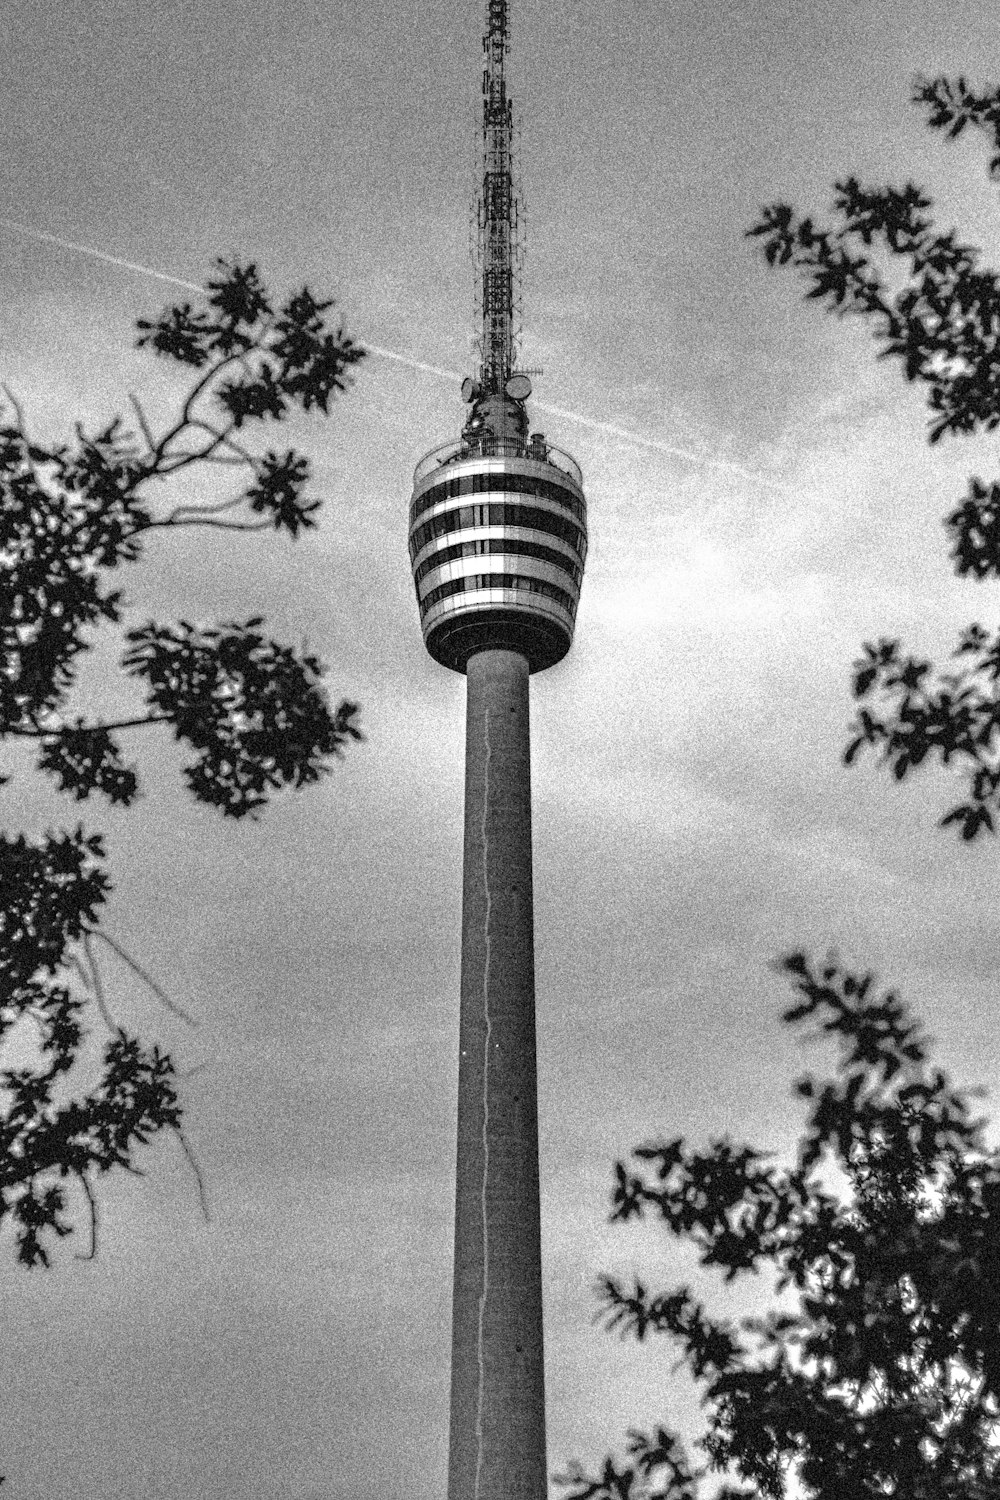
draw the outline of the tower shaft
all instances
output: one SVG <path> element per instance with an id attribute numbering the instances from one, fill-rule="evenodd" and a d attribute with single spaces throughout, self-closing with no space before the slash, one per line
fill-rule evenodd
<path id="1" fill-rule="evenodd" d="M 486 648 L 470 656 L 468 667 L 459 1085 L 448 1500 L 546 1500 L 546 1473 L 535 1033 L 528 661 L 516 651 Z"/>
<path id="2" fill-rule="evenodd" d="M 477 220 L 482 336 L 480 384 L 485 395 L 501 395 L 514 367 L 514 284 L 518 219 L 518 204 L 513 182 L 512 155 L 512 110 L 506 87 L 506 66 L 508 51 L 508 0 L 488 0 L 487 28 L 483 42 L 485 61 L 483 76 L 483 178 L 477 205 Z"/>

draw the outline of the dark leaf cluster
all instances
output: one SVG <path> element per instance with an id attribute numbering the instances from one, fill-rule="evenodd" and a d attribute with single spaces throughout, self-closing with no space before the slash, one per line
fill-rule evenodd
<path id="1" fill-rule="evenodd" d="M 852 974 L 833 961 L 817 966 L 797 952 L 783 962 L 796 994 L 783 1019 L 839 1046 L 831 1077 L 803 1076 L 794 1087 L 807 1115 L 795 1161 L 785 1168 L 751 1147 L 719 1139 L 700 1151 L 680 1139 L 643 1145 L 615 1169 L 612 1217 L 625 1222 L 650 1213 L 727 1281 L 751 1276 L 764 1314 L 722 1324 L 684 1287 L 665 1292 L 603 1276 L 599 1293 L 607 1326 L 632 1337 L 668 1336 L 701 1390 L 707 1418 L 703 1467 L 677 1478 L 670 1463 L 644 1477 L 634 1463 L 608 1459 L 595 1477 L 576 1466 L 564 1479 L 574 1500 L 615 1500 L 647 1495 L 658 1477 L 663 1495 L 685 1499 L 697 1482 L 717 1476 L 716 1500 L 884 1500 L 1000 1500 L 1000 1153 L 988 1147 L 970 1095 L 931 1063 L 928 1039 L 895 992 L 877 993 L 872 974 Z M 836 313 L 869 318 L 883 357 L 899 359 L 905 379 L 927 385 L 933 443 L 947 433 L 994 431 L 1000 424 L 1000 281 L 955 234 L 935 231 L 929 198 L 917 187 L 867 189 L 850 176 L 836 185 L 834 226 L 823 228 L 785 204 L 770 204 L 747 234 L 760 240 L 768 265 L 796 267 L 807 279 L 807 297 Z M 943 674 L 890 639 L 867 646 L 854 668 L 854 694 L 861 704 L 846 760 L 873 747 L 900 780 L 928 760 L 955 767 L 968 779 L 968 797 L 945 816 L 968 839 L 994 828 L 1000 782 L 997 736 L 1000 641 L 975 624 L 960 637 L 957 670 Z M 947 520 L 957 572 L 979 578 L 1000 576 L 1000 487 L 976 479 Z M 966 80 L 918 79 L 914 95 L 933 127 L 955 138 L 971 125 L 992 139 L 991 176 L 1000 178 L 1000 91 L 976 93 Z M 882 268 L 901 270 L 906 285 L 893 292 Z"/>
<path id="2" fill-rule="evenodd" d="M 853 691 L 861 706 L 844 757 L 848 765 L 865 749 L 872 749 L 900 781 L 929 758 L 959 771 L 966 781 L 966 796 L 941 818 L 942 827 L 956 823 L 964 840 L 971 841 L 983 832 L 995 832 L 1000 788 L 1000 636 L 991 637 L 975 623 L 964 630 L 953 655 L 961 663 L 955 671 L 935 674 L 930 662 L 903 654 L 899 641 L 887 639 L 863 647 L 864 655 L 854 664 Z"/>
<path id="3" fill-rule="evenodd" d="M 109 476 L 129 470 L 131 462 L 120 452 L 120 439 L 112 426 L 91 443 L 84 439 L 76 450 L 38 450 L 16 427 L 0 428 L 0 734 L 33 726 L 41 717 L 59 709 L 74 679 L 77 658 L 86 649 L 87 631 L 102 623 L 114 623 L 119 617 L 119 593 L 106 584 L 107 571 L 136 556 L 135 533 L 147 520 L 134 495 L 116 491 Z"/>
<path id="4" fill-rule="evenodd" d="M 110 887 L 102 865 L 105 853 L 102 836 L 77 831 L 49 836 L 38 842 L 19 836 L 0 835 L 0 889 L 5 894 L 0 911 L 0 1034 L 16 1012 L 17 996 L 40 973 L 53 974 L 63 965 L 68 948 L 95 924 Z"/>
<path id="5" fill-rule="evenodd" d="M 952 554 L 958 576 L 971 576 L 978 580 L 1000 576 L 1000 484 L 985 484 L 976 477 L 971 477 L 967 494 L 946 519 L 946 526 L 952 537 Z"/>
<path id="6" fill-rule="evenodd" d="M 881 357 L 899 359 L 905 379 L 927 385 L 932 444 L 946 434 L 994 432 L 1000 424 L 1000 278 L 980 265 L 978 252 L 951 232 L 936 232 L 930 214 L 931 200 L 914 185 L 867 189 L 851 176 L 835 185 L 834 226 L 822 229 L 784 203 L 769 204 L 747 234 L 760 240 L 768 265 L 797 267 L 809 283 L 806 295 L 832 311 L 869 317 Z M 976 625 L 964 634 L 955 655 L 963 658 L 960 671 L 935 673 L 929 662 L 902 653 L 897 641 L 866 645 L 854 672 L 854 694 L 862 703 L 844 759 L 850 765 L 864 747 L 874 747 L 899 781 L 928 759 L 954 765 L 967 777 L 968 795 L 946 813 L 941 825 L 955 825 L 966 841 L 995 830 L 1000 763 L 995 747 L 998 710 L 992 648 Z M 972 477 L 968 492 L 945 519 L 957 574 L 978 579 L 1000 577 L 1000 486 Z M 989 172 L 1000 178 L 1000 90 L 974 91 L 963 77 L 954 80 L 917 78 L 913 98 L 926 112 L 929 125 L 955 139 L 969 126 L 987 133 L 994 149 Z M 875 261 L 879 254 L 905 273 L 905 285 L 893 294 Z"/>
<path id="7" fill-rule="evenodd" d="M 139 346 L 148 346 L 156 353 L 180 363 L 200 369 L 208 362 L 216 346 L 214 325 L 209 315 L 202 311 L 194 311 L 189 302 L 167 308 L 156 321 L 141 319 L 136 322 L 140 333 Z"/>
<path id="8" fill-rule="evenodd" d="M 791 265 L 803 272 L 810 286 L 805 296 L 838 313 L 872 317 L 881 357 L 899 359 L 906 380 L 926 383 L 932 416 L 928 437 L 935 444 L 943 435 L 995 430 L 1000 422 L 1000 285 L 994 273 L 979 269 L 978 251 L 958 241 L 953 233 L 936 234 L 926 213 L 932 202 L 916 187 L 866 189 L 852 176 L 836 183 L 834 208 L 840 222 L 833 229 L 818 229 L 809 217 L 798 217 L 787 203 L 767 206 L 747 234 L 760 238 L 767 263 L 776 266 Z M 908 284 L 893 294 L 870 252 L 874 247 L 908 263 Z"/>
<path id="9" fill-rule="evenodd" d="M 282 457 L 269 449 L 260 460 L 255 481 L 248 487 L 247 498 L 253 512 L 267 516 L 276 530 L 286 530 L 294 539 L 301 530 L 315 527 L 314 513 L 320 509 L 320 502 L 304 500 L 302 492 L 308 478 L 308 462 L 289 449 Z"/>
<path id="10" fill-rule="evenodd" d="M 65 726 L 42 740 L 38 761 L 39 768 L 54 776 L 60 790 L 68 792 L 77 800 L 83 800 L 96 791 L 102 793 L 113 804 L 129 806 L 137 796 L 138 780 L 135 768 L 123 762 L 120 747 L 105 725 L 89 726 L 79 720 L 75 726 Z"/>
<path id="11" fill-rule="evenodd" d="M 258 643 L 245 693 L 263 692 L 255 725 L 244 726 L 238 706 L 227 719 L 203 677 L 187 684 L 176 704 L 167 690 L 156 695 L 157 713 L 116 723 L 68 721 L 65 715 L 79 666 L 97 628 L 120 622 L 121 594 L 106 581 L 110 571 L 139 558 L 150 531 L 200 525 L 234 531 L 273 530 L 295 537 L 314 525 L 320 501 L 308 497 L 309 462 L 296 451 L 253 453 L 236 437 L 251 422 L 285 417 L 293 408 L 327 410 L 331 392 L 345 389 L 351 368 L 364 354 L 341 330 L 329 331 L 325 319 L 333 303 L 318 300 L 304 287 L 275 312 L 254 267 L 219 261 L 200 311 L 187 303 L 167 309 L 156 322 L 141 320 L 139 344 L 200 372 L 175 421 L 157 436 L 136 400 L 136 433 L 115 419 L 93 437 L 78 427 L 74 444 L 45 448 L 29 440 L 19 408 L 15 424 L 0 427 L 0 733 L 38 742 L 39 766 L 78 801 L 96 792 L 126 807 L 138 795 L 137 771 L 123 753 L 119 731 L 167 720 L 202 753 L 187 778 L 194 793 L 236 815 L 263 805 L 269 791 L 314 780 L 323 762 L 357 734 L 353 704 L 329 711 L 314 682 L 308 691 L 286 648 Z M 152 482 L 168 480 L 195 464 L 217 465 L 221 474 L 247 470 L 244 488 L 218 504 L 178 506 L 164 514 L 151 505 Z M 176 705 L 184 727 L 171 717 Z"/>
<path id="12" fill-rule="evenodd" d="M 180 1116 L 170 1059 L 118 1028 L 105 1049 L 100 1078 L 82 1097 L 66 1099 L 58 1084 L 72 1070 L 85 1034 L 81 1017 L 84 1001 L 73 994 L 63 976 L 73 967 L 74 952 L 97 930 L 100 911 L 109 890 L 102 839 L 79 830 L 34 841 L 0 835 L 0 888 L 5 893 L 0 915 L 0 1040 L 18 1024 L 30 1024 L 36 1033 L 40 1065 L 0 1069 L 0 1227 L 8 1218 L 14 1226 L 18 1260 L 27 1267 L 49 1264 L 46 1236 L 64 1237 L 72 1232 L 66 1179 L 76 1179 L 92 1209 L 92 1233 L 96 1235 L 96 1217 L 90 1179 L 115 1167 L 130 1167 L 134 1148 L 162 1128 L 178 1128 Z"/>
<path id="13" fill-rule="evenodd" d="M 915 82 L 913 97 L 914 102 L 925 107 L 929 126 L 945 131 L 948 137 L 956 139 L 968 125 L 983 130 L 990 138 L 995 151 L 989 162 L 990 173 L 995 179 L 1000 177 L 1000 89 L 978 94 L 970 88 L 964 75 L 952 80 L 940 75 L 930 79 L 919 76 Z"/>
<path id="14" fill-rule="evenodd" d="M 612 1217 L 626 1219 L 652 1212 L 671 1234 L 695 1245 L 703 1267 L 765 1282 L 775 1298 L 771 1313 L 720 1325 L 684 1287 L 664 1294 L 604 1276 L 599 1293 L 609 1327 L 637 1337 L 659 1332 L 671 1338 L 703 1393 L 708 1428 L 701 1442 L 707 1461 L 697 1472 L 662 1466 L 663 1495 L 681 1499 L 712 1472 L 733 1478 L 714 1494 L 783 1500 L 793 1476 L 806 1500 L 895 1495 L 912 1500 L 965 1500 L 1000 1495 L 1000 1155 L 987 1149 L 968 1095 L 929 1063 L 927 1039 L 897 994 L 876 992 L 872 975 L 854 975 L 833 961 L 817 967 L 799 952 L 783 962 L 797 994 L 783 1020 L 838 1041 L 840 1056 L 832 1078 L 802 1078 L 795 1091 L 809 1109 L 797 1159 L 790 1169 L 773 1164 L 759 1152 L 721 1139 L 700 1152 L 677 1140 L 638 1148 L 633 1167 L 617 1164 Z M 572 1500 L 605 1500 L 638 1492 L 636 1467 L 609 1462 L 602 1474 L 591 1478 L 578 1468 L 566 1477 Z"/>
<path id="15" fill-rule="evenodd" d="M 137 769 L 123 750 L 123 733 L 165 724 L 196 753 L 185 774 L 193 795 L 234 817 L 257 813 L 276 790 L 314 783 L 350 741 L 360 739 L 355 703 L 329 706 L 318 659 L 268 638 L 259 619 L 217 628 L 152 624 L 126 634 L 123 668 L 147 689 L 142 711 L 123 719 L 86 718 L 70 713 L 79 667 L 101 630 L 122 625 L 122 594 L 113 584 L 124 566 L 139 560 L 152 532 L 197 526 L 235 532 L 283 532 L 293 538 L 314 524 L 320 501 L 308 497 L 309 464 L 293 450 L 254 452 L 247 435 L 257 421 L 328 408 L 332 393 L 344 390 L 363 351 L 326 319 L 331 306 L 304 289 L 275 309 L 254 267 L 218 261 L 201 306 L 184 303 L 139 326 L 139 344 L 187 369 L 191 381 L 174 420 L 158 431 L 134 396 L 134 431 L 116 418 L 92 435 L 77 424 L 72 442 L 48 447 L 30 436 L 20 407 L 10 392 L 0 422 L 0 736 L 34 741 L 40 769 L 77 802 L 96 793 L 125 808 L 139 795 Z M 90 1206 L 93 1252 L 98 1224 L 92 1182 L 111 1168 L 132 1169 L 135 1150 L 163 1128 L 180 1129 L 171 1059 L 118 1028 L 104 1001 L 94 945 L 99 942 L 134 962 L 100 927 L 108 885 L 101 837 L 78 830 L 34 839 L 0 836 L 0 1044 L 17 1027 L 35 1037 L 34 1063 L 0 1070 L 0 1222 L 14 1225 L 18 1256 L 26 1265 L 47 1264 L 51 1240 L 72 1232 L 72 1183 Z M 169 482 L 200 466 L 235 484 L 216 503 L 163 505 Z M 96 1005 L 111 1033 L 95 1083 L 86 1084 L 84 1011 Z"/>
<path id="16" fill-rule="evenodd" d="M 261 634 L 259 617 L 242 623 L 201 630 L 184 621 L 175 627 L 151 624 L 128 633 L 129 646 L 123 661 L 128 672 L 146 682 L 148 706 L 173 724 L 175 735 L 198 751 L 197 759 L 185 768 L 185 778 L 199 800 L 218 806 L 226 815 L 238 818 L 264 807 L 270 792 L 286 786 L 302 787 L 318 780 L 348 741 L 362 738 L 355 723 L 357 705 L 345 702 L 332 712 L 322 687 L 323 666 L 313 654 L 298 654 Z"/>
<path id="17" fill-rule="evenodd" d="M 574 1500 L 696 1500 L 696 1477 L 689 1466 L 681 1445 L 675 1436 L 661 1427 L 649 1435 L 637 1430 L 629 1432 L 626 1445 L 627 1462 L 620 1466 L 609 1456 L 597 1476 L 589 1476 L 579 1464 L 571 1464 L 565 1473 L 556 1476 L 556 1483 L 573 1488 Z M 736 1491 L 729 1491 L 727 1500 L 740 1500 Z"/>
<path id="18" fill-rule="evenodd" d="M 225 428 L 240 429 L 248 420 L 283 419 L 293 407 L 327 413 L 332 395 L 347 390 L 352 367 L 364 358 L 364 351 L 341 328 L 327 329 L 326 316 L 334 303 L 316 299 L 307 286 L 290 297 L 275 311 L 253 265 L 243 266 L 218 260 L 216 277 L 208 283 L 208 312 L 194 312 L 189 304 L 167 309 L 158 320 L 139 322 L 139 345 L 199 369 L 211 366 L 213 398 L 222 409 Z"/>

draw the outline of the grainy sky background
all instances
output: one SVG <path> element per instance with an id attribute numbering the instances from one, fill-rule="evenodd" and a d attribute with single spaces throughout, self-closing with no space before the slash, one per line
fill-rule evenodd
<path id="1" fill-rule="evenodd" d="M 670 1280 L 686 1268 L 656 1234 L 606 1225 L 611 1161 L 650 1134 L 734 1132 L 782 1148 L 799 1119 L 787 1091 L 804 1055 L 776 1022 L 785 991 L 767 964 L 792 944 L 838 951 L 902 987 L 961 1079 L 989 1084 L 996 1069 L 994 845 L 965 850 L 935 826 L 950 785 L 933 774 L 898 789 L 872 767 L 843 770 L 848 671 L 861 639 L 888 632 L 942 654 L 971 617 L 995 624 L 994 590 L 952 580 L 940 520 L 973 472 L 996 473 L 991 443 L 927 447 L 921 396 L 873 358 L 865 329 L 824 319 L 742 239 L 760 204 L 780 196 L 822 210 L 838 173 L 929 186 L 941 214 L 997 260 L 997 204 L 977 141 L 933 138 L 907 99 L 915 72 L 948 71 L 995 83 L 996 5 L 924 0 L 516 0 L 514 78 L 523 117 L 523 179 L 531 217 L 524 362 L 545 367 L 536 394 L 579 418 L 535 417 L 584 466 L 593 537 L 574 653 L 533 685 L 535 837 L 547 1363 L 551 1467 L 598 1455 L 632 1423 L 692 1413 L 668 1351 L 621 1346 L 592 1324 L 591 1283 L 601 1267 Z M 81 1265 L 65 1245 L 53 1270 L 28 1276 L 2 1255 L 0 1454 L 13 1500 L 431 1500 L 444 1494 L 459 941 L 463 684 L 423 653 L 404 540 L 412 465 L 461 422 L 457 382 L 373 357 L 329 420 L 296 424 L 327 502 L 320 532 L 301 541 L 158 537 L 125 583 L 133 618 L 266 616 L 279 637 L 304 638 L 329 661 L 331 691 L 360 699 L 367 738 L 318 790 L 277 803 L 256 826 L 233 827 L 183 800 L 172 747 L 149 743 L 145 801 L 128 815 L 85 810 L 110 836 L 116 887 L 107 926 L 202 1023 L 189 1032 L 157 1008 L 119 964 L 105 975 L 115 1014 L 172 1047 L 189 1077 L 187 1127 L 208 1184 L 209 1224 L 175 1140 L 148 1151 L 148 1176 L 106 1188 L 99 1260 Z M 0 217 L 182 280 L 202 281 L 217 253 L 255 259 L 279 292 L 304 281 L 337 297 L 352 335 L 414 361 L 467 373 L 473 324 L 467 228 L 474 173 L 482 17 L 480 0 L 342 0 L 342 4 L 8 0 L 0 27 Z M 170 286 L 0 226 L 0 368 L 43 437 L 108 419 L 136 388 L 164 415 L 180 385 L 130 346 L 133 320 L 164 305 Z M 77 814 L 25 773 L 6 791 L 8 827 L 72 824 Z M 92 703 L 107 701 L 108 659 L 86 677 Z"/>

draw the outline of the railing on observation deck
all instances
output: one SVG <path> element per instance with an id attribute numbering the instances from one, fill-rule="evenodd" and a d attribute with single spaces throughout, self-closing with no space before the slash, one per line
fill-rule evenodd
<path id="1" fill-rule="evenodd" d="M 582 490 L 582 473 L 576 462 L 568 453 L 547 442 L 539 444 L 527 439 L 512 437 L 497 437 L 491 433 L 469 440 L 459 439 L 432 449 L 417 464 L 414 476 L 415 484 L 444 466 L 482 457 L 512 457 L 550 464 L 568 477 Z"/>

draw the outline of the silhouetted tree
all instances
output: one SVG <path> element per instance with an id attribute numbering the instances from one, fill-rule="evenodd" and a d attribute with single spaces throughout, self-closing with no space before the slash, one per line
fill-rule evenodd
<path id="1" fill-rule="evenodd" d="M 715 1318 L 687 1286 L 662 1293 L 603 1276 L 599 1295 L 607 1326 L 637 1338 L 666 1333 L 701 1391 L 707 1419 L 697 1466 L 668 1429 L 630 1433 L 624 1461 L 609 1456 L 593 1475 L 576 1464 L 562 1478 L 570 1500 L 694 1500 L 715 1473 L 713 1500 L 883 1500 L 1000 1500 L 1000 1154 L 987 1147 L 969 1096 L 929 1062 L 926 1039 L 898 997 L 832 962 L 818 969 L 801 953 L 782 963 L 798 993 L 783 1019 L 835 1037 L 841 1051 L 834 1077 L 796 1083 L 809 1114 L 793 1167 L 778 1168 L 758 1149 L 722 1138 L 700 1152 L 681 1139 L 643 1145 L 617 1167 L 612 1218 L 623 1222 L 652 1213 L 728 1283 L 754 1277 L 755 1300 L 770 1310 L 734 1321 Z M 851 177 L 836 185 L 836 228 L 819 228 L 784 204 L 769 206 L 748 233 L 761 239 L 768 264 L 797 266 L 811 283 L 807 295 L 832 311 L 869 317 L 882 356 L 900 359 L 906 379 L 928 385 L 932 444 L 946 434 L 991 431 L 1000 425 L 1000 278 L 979 268 L 977 252 L 932 228 L 930 199 L 915 186 L 867 190 Z M 899 778 L 934 756 L 966 772 L 968 796 L 943 817 L 969 840 L 994 827 L 1000 792 L 1000 639 L 973 624 L 959 638 L 957 671 L 939 672 L 889 639 L 865 646 L 852 683 L 861 707 L 844 759 L 872 747 Z M 947 520 L 957 572 L 975 578 L 1000 577 L 1000 483 L 974 479 Z M 989 173 L 1000 182 L 1000 91 L 976 95 L 966 81 L 917 80 L 914 97 L 934 127 L 955 138 L 969 125 L 986 131 L 994 147 Z M 903 289 L 892 293 L 875 257 L 907 272 Z"/>
<path id="2" fill-rule="evenodd" d="M 201 306 L 173 305 L 154 321 L 140 320 L 138 344 L 195 373 L 173 422 L 158 432 L 135 396 L 130 429 L 118 417 L 92 436 L 78 424 L 73 442 L 48 448 L 32 437 L 14 395 L 0 418 L 0 736 L 36 742 L 38 767 L 77 802 L 97 794 L 127 808 L 139 793 L 138 771 L 123 753 L 122 732 L 163 725 L 193 753 L 183 773 L 192 796 L 232 818 L 254 817 L 277 789 L 315 783 L 350 740 L 358 740 L 357 704 L 327 702 L 318 658 L 269 639 L 259 617 L 208 628 L 187 622 L 142 624 L 125 631 L 124 672 L 142 685 L 146 706 L 137 714 L 108 720 L 75 715 L 70 704 L 79 666 L 98 629 L 122 624 L 121 592 L 109 584 L 114 570 L 139 559 L 148 533 L 193 528 L 283 532 L 293 539 L 314 525 L 320 502 L 308 495 L 309 465 L 300 453 L 248 447 L 252 430 L 298 410 L 326 412 L 364 352 L 326 318 L 333 302 L 316 300 L 307 287 L 274 307 L 253 267 L 219 261 Z M 141 967 L 100 928 L 101 908 L 110 890 L 102 835 L 78 828 L 37 838 L 0 834 L 0 1045 L 16 1026 L 34 1023 L 36 1063 L 0 1070 L 0 1221 L 14 1224 L 18 1260 L 28 1266 L 49 1263 L 46 1239 L 73 1231 L 67 1181 L 76 1180 L 91 1208 L 91 1256 L 97 1247 L 94 1179 L 114 1168 L 131 1169 L 136 1148 L 162 1129 L 180 1130 L 181 1113 L 171 1058 L 113 1024 L 104 1007 L 96 944 L 109 944 L 143 975 Z M 111 1032 L 99 1081 L 80 1096 L 72 1092 L 84 1039 L 83 1010 L 89 1000 L 104 1010 Z M 212 468 L 231 491 L 215 503 L 163 505 L 164 482 Z"/>
<path id="3" fill-rule="evenodd" d="M 699 1152 L 680 1139 L 643 1145 L 616 1167 L 613 1218 L 623 1222 L 652 1213 L 669 1233 L 694 1245 L 701 1265 L 731 1281 L 754 1278 L 754 1300 L 771 1310 L 732 1322 L 714 1318 L 687 1286 L 663 1293 L 603 1276 L 600 1291 L 607 1326 L 637 1337 L 668 1334 L 702 1392 L 708 1427 L 699 1442 L 707 1461 L 695 1468 L 672 1432 L 632 1433 L 625 1463 L 609 1458 L 596 1475 L 574 1466 L 562 1479 L 572 1500 L 693 1500 L 709 1472 L 722 1473 L 714 1500 L 777 1500 L 792 1493 L 813 1500 L 988 1500 L 1000 1496 L 1000 1154 L 987 1148 L 968 1095 L 929 1062 L 926 1039 L 901 1000 L 831 962 L 819 969 L 797 953 L 782 963 L 798 994 L 783 1019 L 838 1041 L 840 1062 L 832 1078 L 803 1077 L 794 1088 L 809 1112 L 793 1167 L 777 1167 L 759 1149 L 724 1138 Z"/>
<path id="4" fill-rule="evenodd" d="M 948 434 L 991 432 L 1000 424 L 1000 278 L 979 264 L 979 251 L 936 229 L 929 213 L 933 201 L 917 187 L 866 189 L 851 176 L 835 185 L 836 228 L 820 228 L 784 203 L 769 205 L 747 234 L 760 238 L 769 265 L 798 267 L 810 283 L 806 296 L 833 312 L 870 318 L 880 357 L 899 359 L 905 379 L 927 385 L 931 444 Z M 945 814 L 942 824 L 956 824 L 967 841 L 984 831 L 994 832 L 1000 801 L 1000 639 L 974 624 L 963 633 L 956 650 L 957 668 L 942 672 L 888 638 L 867 646 L 854 671 L 853 691 L 862 706 L 844 757 L 849 764 L 864 748 L 872 748 L 900 780 L 923 761 L 936 758 L 965 772 L 968 796 Z M 968 490 L 946 519 L 956 573 L 978 579 L 1000 577 L 1000 483 L 971 477 Z M 955 139 L 969 126 L 984 131 L 991 141 L 990 176 L 1000 183 L 1000 90 L 976 94 L 963 79 L 917 79 L 913 101 L 926 110 L 929 125 Z M 877 257 L 906 277 L 898 292 L 890 291 Z"/>

